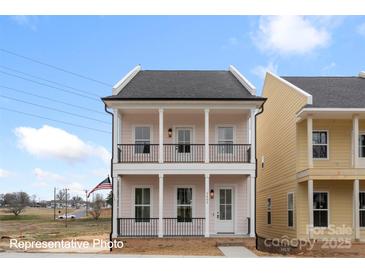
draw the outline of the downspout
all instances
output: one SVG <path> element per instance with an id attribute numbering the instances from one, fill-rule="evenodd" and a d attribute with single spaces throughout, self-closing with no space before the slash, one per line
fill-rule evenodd
<path id="1" fill-rule="evenodd" d="M 103 100 L 105 111 L 105 112 L 111 115 L 112 117 L 112 148 L 111 167 L 111 173 L 110 173 L 112 181 L 112 186 L 113 184 L 112 191 L 112 201 L 111 220 L 111 231 L 109 237 L 110 242 L 112 242 L 112 236 L 113 230 L 112 232 L 113 226 L 113 216 L 114 200 L 114 192 L 113 194 L 114 186 L 113 169 L 113 165 L 114 147 L 114 113 L 109 111 L 108 112 L 107 106 Z M 112 245 L 110 245 L 110 252 L 112 252 Z"/>
<path id="2" fill-rule="evenodd" d="M 260 112 L 256 113 L 255 116 L 255 157 L 255 198 L 255 213 L 254 211 L 255 217 L 255 244 L 257 250 L 258 243 L 257 226 L 257 204 L 257 172 L 258 168 L 257 155 L 257 117 L 258 116 L 264 112 L 264 105 L 266 101 L 266 97 L 265 100 L 261 107 Z"/>

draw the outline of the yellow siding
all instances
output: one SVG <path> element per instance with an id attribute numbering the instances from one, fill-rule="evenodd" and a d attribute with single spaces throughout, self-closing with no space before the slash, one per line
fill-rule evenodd
<path id="1" fill-rule="evenodd" d="M 307 150 L 308 145 L 307 138 L 307 121 L 305 120 L 297 124 L 297 172 L 304 170 L 308 168 L 308 148 Z"/>
<path id="2" fill-rule="evenodd" d="M 352 167 L 352 144 L 351 140 L 352 132 L 352 120 L 313 120 L 313 130 L 328 130 L 329 142 L 329 160 L 315 160 L 314 158 L 313 165 L 314 168 L 348 168 Z"/>
<path id="3" fill-rule="evenodd" d="M 324 191 L 329 193 L 329 225 L 333 225 L 337 228 L 343 228 L 344 226 L 349 229 L 352 229 L 353 223 L 353 181 L 333 180 L 335 181 L 314 181 L 314 191 Z M 307 239 L 306 229 L 308 222 L 308 215 L 307 182 L 299 183 L 300 193 L 298 200 L 299 213 L 298 220 L 298 237 L 302 239 Z M 352 237 L 352 235 L 338 233 L 334 234 L 329 234 L 329 229 L 323 231 L 323 235 L 319 236 L 314 235 L 314 238 L 329 237 L 333 238 Z"/>
<path id="4" fill-rule="evenodd" d="M 257 232 L 260 237 L 279 237 L 285 235 L 292 237 L 296 237 L 296 229 L 287 228 L 287 192 L 295 192 L 295 202 L 296 200 L 296 185 L 295 181 L 296 175 L 296 157 L 297 153 L 296 148 L 296 114 L 303 106 L 307 104 L 307 97 L 297 91 L 271 75 L 267 74 L 263 90 L 263 96 L 268 98 L 264 108 L 264 112 L 258 117 L 257 124 L 257 156 L 258 162 L 257 195 Z M 272 197 L 272 225 L 267 225 L 266 218 L 266 201 L 267 197 Z M 261 168 L 261 161 L 263 155 L 265 159 L 265 167 Z"/>

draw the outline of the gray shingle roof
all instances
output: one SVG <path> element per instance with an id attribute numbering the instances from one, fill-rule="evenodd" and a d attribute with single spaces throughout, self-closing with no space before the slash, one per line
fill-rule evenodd
<path id="1" fill-rule="evenodd" d="M 165 100 L 206 100 L 210 99 L 219 100 L 264 100 L 264 98 L 252 95 L 237 79 L 230 71 L 199 71 L 195 70 L 189 71 L 173 70 L 169 71 L 153 70 L 142 70 L 116 95 L 105 97 L 102 100 L 152 100 L 156 99 Z"/>
<path id="2" fill-rule="evenodd" d="M 309 105 L 306 107 L 331 108 L 365 108 L 365 79 L 360 77 L 284 77 L 282 78 L 300 88 L 313 96 L 313 105 Z"/>

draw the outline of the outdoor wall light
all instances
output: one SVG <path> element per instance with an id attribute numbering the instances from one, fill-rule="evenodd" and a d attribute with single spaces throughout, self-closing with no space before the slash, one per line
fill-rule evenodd
<path id="1" fill-rule="evenodd" d="M 210 198 L 213 199 L 214 197 L 214 191 L 212 188 L 210 191 Z"/>
<path id="2" fill-rule="evenodd" d="M 170 127 L 168 130 L 168 137 L 171 138 L 172 136 L 172 130 Z"/>

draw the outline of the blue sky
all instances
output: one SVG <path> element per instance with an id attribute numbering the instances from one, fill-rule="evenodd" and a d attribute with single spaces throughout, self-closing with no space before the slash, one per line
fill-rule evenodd
<path id="1" fill-rule="evenodd" d="M 105 131 L 111 131 L 110 117 L 103 113 L 103 105 L 97 97 L 111 94 L 111 86 L 137 64 L 141 64 L 143 69 L 226 69 L 233 63 L 257 88 L 260 94 L 262 88 L 264 71 L 270 70 L 280 75 L 357 75 L 360 70 L 365 70 L 365 17 L 271 17 L 249 16 L 186 17 L 76 16 L 50 16 L 44 17 L 22 16 L 0 16 L 0 48 L 69 70 L 109 84 L 105 85 L 56 70 L 4 52 L 0 52 L 0 107 L 29 113 Z M 109 168 L 108 160 L 111 150 L 111 134 L 99 132 L 11 112 L 0 109 L 0 193 L 23 190 L 44 199 L 51 198 L 53 188 L 69 187 L 74 194 L 81 194 L 81 190 L 91 188 L 107 176 Z M 102 121 L 90 120 L 20 102 L 15 99 L 78 114 Z M 23 92 L 44 96 L 94 110 L 89 111 L 31 96 Z M 74 89 L 26 76 L 22 72 L 66 85 Z M 9 75 L 11 74 L 57 87 L 52 88 Z M 77 91 L 86 96 L 78 96 L 63 91 Z M 18 93 L 10 88 L 23 91 Z M 86 95 L 97 100 L 87 99 Z"/>

